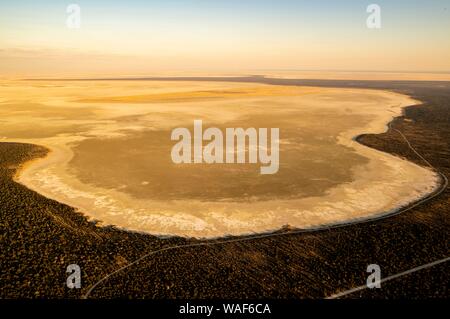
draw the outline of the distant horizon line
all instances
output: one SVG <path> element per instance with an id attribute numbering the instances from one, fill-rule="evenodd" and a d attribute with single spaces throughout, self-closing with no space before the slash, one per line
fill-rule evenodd
<path id="1" fill-rule="evenodd" d="M 122 79 L 136 78 L 169 77 L 175 78 L 180 77 L 237 77 L 272 76 L 269 74 L 258 74 L 258 72 L 296 72 L 327 73 L 360 73 L 387 74 L 427 74 L 450 75 L 450 70 L 446 71 L 416 71 L 386 70 L 339 70 L 325 69 L 290 69 L 269 68 L 265 69 L 252 69 L 239 71 L 235 70 L 226 71 L 215 70 L 217 71 L 193 70 L 182 70 L 178 71 L 183 75 L 176 75 L 176 71 L 160 71 L 150 72 L 146 74 L 130 74 L 122 73 L 125 75 L 111 74 L 106 73 L 102 74 L 83 75 L 79 74 L 55 75 L 22 75 L 18 74 L 14 75 L 0 75 L 0 78 L 6 79 L 11 78 L 23 80 L 60 80 L 64 79 L 68 80 L 89 79 Z M 195 74 L 188 74 L 191 72 Z"/>
<path id="2" fill-rule="evenodd" d="M 335 82 L 348 83 L 349 81 L 368 82 L 450 82 L 450 80 L 445 80 L 434 79 L 430 80 L 420 79 L 352 79 L 308 78 L 282 78 L 272 77 L 269 75 L 232 75 L 228 76 L 222 75 L 207 75 L 203 76 L 197 75 L 199 76 L 136 76 L 114 77 L 90 77 L 68 78 L 28 78 L 16 79 L 22 81 L 91 81 L 209 81 L 207 80 L 218 81 L 245 82 L 252 82 L 256 80 L 263 81 L 305 81 L 311 83 L 328 81 L 331 82 Z"/>

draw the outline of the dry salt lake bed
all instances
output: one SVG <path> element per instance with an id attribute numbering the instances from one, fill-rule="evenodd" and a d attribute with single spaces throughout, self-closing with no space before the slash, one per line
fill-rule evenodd
<path id="1" fill-rule="evenodd" d="M 50 81 L 2 81 L 0 88 L 0 141 L 13 141 L 42 145 L 52 150 L 47 157 L 26 164 L 16 177 L 17 181 L 46 196 L 77 208 L 91 219 L 99 220 L 104 224 L 153 234 L 201 237 L 218 237 L 230 234 L 237 235 L 275 230 L 287 225 L 299 228 L 312 228 L 385 214 L 429 194 L 437 187 L 438 177 L 434 172 L 403 159 L 363 146 L 353 140 L 359 134 L 384 132 L 389 121 L 402 113 L 402 108 L 420 103 L 408 96 L 383 90 L 280 86 L 251 83 L 168 81 Z M 170 140 L 171 131 L 177 127 L 191 128 L 195 119 L 203 119 L 204 126 L 221 128 L 236 127 L 276 127 L 280 129 L 280 168 L 276 175 L 260 175 L 259 164 L 212 164 L 178 165 L 173 163 L 170 156 L 174 142 Z"/>

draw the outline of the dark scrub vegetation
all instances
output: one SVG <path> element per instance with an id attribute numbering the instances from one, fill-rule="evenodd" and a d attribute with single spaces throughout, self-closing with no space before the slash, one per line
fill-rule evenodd
<path id="1" fill-rule="evenodd" d="M 279 230 L 287 235 L 230 243 L 177 249 L 159 252 L 112 276 L 97 286 L 90 294 L 89 298 L 112 298 L 117 297 L 140 298 L 272 298 L 320 298 L 366 283 L 368 264 L 380 264 L 383 277 L 407 270 L 448 256 L 450 197 L 447 189 L 441 195 L 405 213 L 378 221 L 307 233 L 293 234 L 289 228 Z M 20 165 L 31 159 L 45 155 L 47 151 L 39 146 L 14 143 L 0 143 L 0 298 L 81 298 L 90 286 L 106 275 L 150 252 L 161 248 L 199 242 L 193 239 L 177 238 L 162 238 L 119 230 L 112 227 L 99 227 L 72 208 L 44 197 L 13 181 L 13 176 Z M 350 86 L 394 89 L 425 101 L 425 105 L 409 107 L 403 116 L 394 120 L 392 127 L 401 131 L 418 151 L 446 176 L 450 173 L 450 84 L 446 82 L 362 82 L 358 84 L 341 81 L 300 81 L 289 83 L 273 80 L 274 84 L 339 86 Z M 448 264 L 442 264 L 383 284 L 381 289 L 362 291 L 346 297 L 390 298 L 448 297 Z M 391 129 L 385 134 L 360 136 L 359 141 L 368 146 L 404 157 L 419 164 L 425 164 L 408 147 L 397 131 Z M 82 269 L 82 289 L 68 289 L 66 285 L 66 266 L 77 263 Z M 255 79 L 265 83 L 269 79 Z"/>

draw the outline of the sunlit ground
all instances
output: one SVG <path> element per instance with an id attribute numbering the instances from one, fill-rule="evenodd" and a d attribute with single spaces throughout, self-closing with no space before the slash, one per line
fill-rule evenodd
<path id="1" fill-rule="evenodd" d="M 313 227 L 384 213 L 431 192 L 437 180 L 434 173 L 401 159 L 362 146 L 351 139 L 360 133 L 381 133 L 391 118 L 401 113 L 401 107 L 418 103 L 409 97 L 391 92 L 370 90 L 295 87 L 219 82 L 84 81 L 3 81 L 0 87 L 0 137 L 5 141 L 22 141 L 48 146 L 52 151 L 49 157 L 27 166 L 18 177 L 19 181 L 47 196 L 76 207 L 92 218 L 129 229 L 153 233 L 207 237 L 268 231 L 287 225 L 298 227 Z M 171 159 L 171 130 L 177 127 L 191 128 L 195 119 L 202 119 L 205 127 L 280 128 L 280 169 L 276 175 L 260 175 L 259 164 L 174 164 Z"/>

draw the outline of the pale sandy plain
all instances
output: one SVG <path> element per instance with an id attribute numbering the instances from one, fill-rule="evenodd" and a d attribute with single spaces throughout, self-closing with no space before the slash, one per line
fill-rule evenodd
<path id="1" fill-rule="evenodd" d="M 89 217 L 108 225 L 159 235 L 210 237 L 255 233 L 274 230 L 286 225 L 302 228 L 312 228 L 385 214 L 427 195 L 437 187 L 438 177 L 434 172 L 397 157 L 368 148 L 352 140 L 360 133 L 382 133 L 392 118 L 401 114 L 403 107 L 420 103 L 405 95 L 379 90 L 274 86 L 270 85 L 216 82 L 87 81 L 0 81 L 0 141 L 18 141 L 46 146 L 52 151 L 47 157 L 27 164 L 16 177 L 17 181 L 44 195 L 77 208 Z M 174 127 L 191 127 L 194 119 L 202 119 L 205 127 L 280 127 L 280 171 L 274 175 L 259 175 L 259 164 L 197 165 L 176 165 L 171 162 L 170 151 L 173 144 L 169 136 Z"/>

